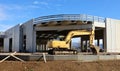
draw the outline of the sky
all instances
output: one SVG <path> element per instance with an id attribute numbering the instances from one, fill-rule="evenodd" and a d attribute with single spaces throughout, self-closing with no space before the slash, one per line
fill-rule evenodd
<path id="1" fill-rule="evenodd" d="M 42 16 L 52 15 L 61 14 L 85 14 L 97 16 L 103 17 L 107 17 L 111 18 L 120 19 L 120 0 L 0 0 L 0 31 L 4 31 L 10 28 L 11 27 L 15 26 L 15 25 L 23 23 L 33 18 L 39 17 Z"/>

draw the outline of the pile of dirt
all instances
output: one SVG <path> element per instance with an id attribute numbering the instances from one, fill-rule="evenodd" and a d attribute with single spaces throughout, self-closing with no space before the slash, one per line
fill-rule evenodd
<path id="1" fill-rule="evenodd" d="M 35 61 L 30 61 L 26 62 L 22 63 L 24 62 L 14 61 L 6 61 L 2 63 L 0 63 L 0 71 L 120 71 L 120 61 L 106 61 L 90 62 L 86 62 L 70 61 L 49 61 L 46 63 L 45 63 L 42 61 L 37 61 L 39 62 Z"/>

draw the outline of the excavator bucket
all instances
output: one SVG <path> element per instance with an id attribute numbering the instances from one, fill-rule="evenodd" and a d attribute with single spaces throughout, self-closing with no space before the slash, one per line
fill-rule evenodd
<path id="1" fill-rule="evenodd" d="M 101 47 L 95 46 L 94 45 L 90 47 L 94 55 L 95 55 L 99 54 L 100 48 Z"/>

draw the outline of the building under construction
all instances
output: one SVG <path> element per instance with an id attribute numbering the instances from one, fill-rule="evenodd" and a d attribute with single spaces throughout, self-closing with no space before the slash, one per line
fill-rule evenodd
<path id="1" fill-rule="evenodd" d="M 66 36 L 69 31 L 74 30 L 89 30 L 94 29 L 95 31 L 94 37 L 95 35 L 94 41 L 94 45 L 100 46 L 101 51 L 104 52 L 116 53 L 120 53 L 120 43 L 119 45 L 120 39 L 120 33 L 117 31 L 120 30 L 120 20 L 108 18 L 106 18 L 95 16 L 80 14 L 59 14 L 61 15 L 56 15 L 44 16 L 36 18 L 29 20 L 26 22 L 22 24 L 19 24 L 9 29 L 2 33 L 0 33 L 0 48 L 2 52 L 11 52 L 15 51 L 20 52 L 45 52 L 49 50 L 51 48 L 48 48 L 47 43 L 47 42 L 52 40 L 57 39 L 57 36 L 62 35 Z M 88 52 L 90 51 L 89 46 L 89 36 L 76 36 L 76 37 L 81 39 L 75 41 L 79 41 L 80 46 L 78 48 L 74 48 L 81 51 L 79 52 Z M 72 47 L 69 48 L 73 48 L 72 45 L 72 40 L 70 46 Z M 74 36 L 73 38 L 75 38 Z"/>

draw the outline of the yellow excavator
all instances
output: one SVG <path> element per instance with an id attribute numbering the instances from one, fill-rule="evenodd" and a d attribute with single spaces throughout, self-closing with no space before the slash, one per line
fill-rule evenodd
<path id="1" fill-rule="evenodd" d="M 77 51 L 74 49 L 70 49 L 70 44 L 72 37 L 84 35 L 89 35 L 90 39 L 88 40 L 90 41 L 89 44 L 91 46 L 89 46 L 91 49 L 93 53 L 94 54 L 98 54 L 100 49 L 98 46 L 94 46 L 93 44 L 94 36 L 94 30 L 74 30 L 69 32 L 64 40 L 53 40 L 48 42 L 47 45 L 48 48 L 52 48 L 48 51 L 48 54 L 54 54 L 52 55 L 57 54 L 58 54 L 62 53 L 60 54 L 69 53 L 77 54 Z"/>

